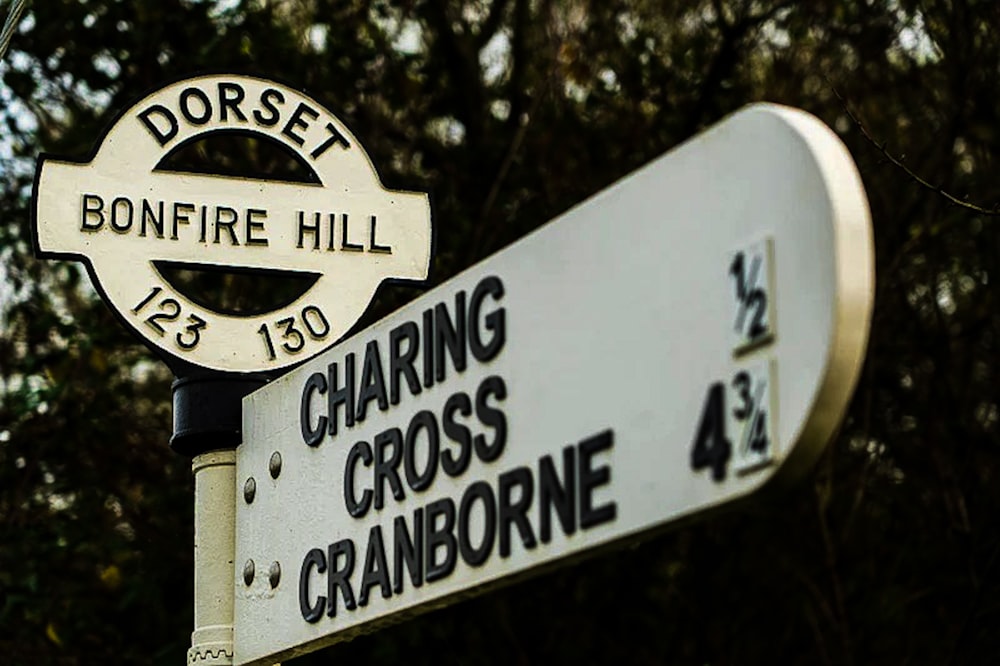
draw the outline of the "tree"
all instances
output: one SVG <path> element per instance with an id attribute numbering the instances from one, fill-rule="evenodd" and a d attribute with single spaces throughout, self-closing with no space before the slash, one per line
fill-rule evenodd
<path id="1" fill-rule="evenodd" d="M 774 503 L 746 506 L 620 551 L 481 597 L 302 659 L 302 664 L 359 658 L 374 663 L 577 661 L 581 663 L 967 663 L 1000 653 L 993 627 L 1000 496 L 991 487 L 998 470 L 996 373 L 998 236 L 995 217 L 1000 188 L 992 174 L 999 152 L 996 68 L 1000 47 L 991 36 L 999 8 L 984 0 L 819 0 L 807 4 L 773 0 L 462 0 L 151 2 L 47 0 L 32 4 L 5 65 L 6 145 L 0 238 L 5 276 L 0 371 L 0 648 L 14 664 L 177 663 L 191 632 L 189 463 L 169 451 L 169 375 L 118 327 L 73 264 L 37 262 L 30 254 L 27 211 L 34 157 L 39 151 L 84 156 L 114 112 L 161 82 L 211 67 L 277 76 L 311 92 L 350 123 L 390 188 L 431 190 L 439 241 L 431 277 L 435 283 L 493 252 L 747 102 L 764 99 L 805 107 L 834 127 L 856 157 L 871 201 L 876 237 L 878 284 L 876 313 L 863 380 L 842 431 L 809 480 Z M 382 316 L 416 293 L 383 290 L 370 317 Z M 208 149 L 184 159 L 223 159 Z M 942 192 L 980 208 L 956 206 Z"/>

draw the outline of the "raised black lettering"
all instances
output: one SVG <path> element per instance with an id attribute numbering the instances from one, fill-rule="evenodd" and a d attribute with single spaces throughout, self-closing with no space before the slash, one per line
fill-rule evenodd
<path id="1" fill-rule="evenodd" d="M 220 116 L 221 122 L 228 122 L 228 112 L 232 111 L 233 113 L 240 122 L 247 122 L 247 117 L 239 107 L 245 97 L 245 91 L 242 86 L 237 83 L 231 82 L 219 82 L 218 89 Z"/>
<path id="2" fill-rule="evenodd" d="M 465 291 L 459 291 L 456 295 L 454 312 L 456 317 L 454 322 L 450 319 L 448 308 L 445 303 L 439 303 L 434 307 L 435 317 L 434 333 L 435 345 L 435 377 L 437 382 L 443 382 L 446 376 L 445 363 L 445 348 L 447 348 L 451 359 L 453 368 L 458 372 L 463 372 L 466 368 L 465 325 L 466 327 Z"/>
<path id="3" fill-rule="evenodd" d="M 295 128 L 308 129 L 309 121 L 303 120 L 303 116 L 308 116 L 312 121 L 319 117 L 319 113 L 314 109 L 301 101 L 290 116 L 287 122 L 281 131 L 286 136 L 299 146 L 304 145 L 304 138 L 295 132 Z"/>
<path id="4" fill-rule="evenodd" d="M 401 501 L 405 497 L 398 471 L 399 464 L 403 456 L 403 437 L 400 428 L 392 428 L 379 433 L 374 440 L 374 505 L 376 510 L 381 510 L 384 506 L 385 491 L 383 481 L 388 481 L 394 500 Z M 386 451 L 391 446 L 391 455 L 387 455 Z"/>
<path id="5" fill-rule="evenodd" d="M 253 110 L 253 116 L 257 124 L 269 127 L 276 125 L 280 118 L 280 113 L 275 103 L 280 104 L 284 104 L 285 100 L 284 95 L 278 90 L 272 88 L 268 88 L 263 91 L 260 96 L 260 104 L 267 113 L 267 116 L 259 109 Z"/>
<path id="6" fill-rule="evenodd" d="M 385 387 L 379 348 L 376 340 L 372 339 L 367 343 L 363 365 L 357 403 L 357 411 L 356 420 L 361 423 L 366 417 L 367 408 L 369 401 L 376 400 L 380 410 L 385 411 L 388 407 L 388 400 Z"/>
<path id="7" fill-rule="evenodd" d="M 533 499 L 533 479 L 529 468 L 521 466 L 503 473 L 498 478 L 498 496 L 499 550 L 500 556 L 504 558 L 509 557 L 511 550 L 511 527 L 516 525 L 522 542 L 526 549 L 534 549 L 537 543 L 527 514 Z M 513 489 L 520 488 L 517 500 L 513 500 Z"/>
<path id="8" fill-rule="evenodd" d="M 382 534 L 380 525 L 375 525 L 370 529 L 366 554 L 357 602 L 359 606 L 367 606 L 370 589 L 378 584 L 382 598 L 389 598 L 392 594 Z"/>
<path id="9" fill-rule="evenodd" d="M 208 216 L 207 212 L 208 206 L 204 204 L 200 206 L 198 218 L 199 222 L 199 242 L 203 243 L 207 242 L 207 236 Z"/>
<path id="10" fill-rule="evenodd" d="M 562 481 L 561 483 L 552 458 L 549 454 L 540 459 L 538 486 L 539 486 L 539 538 L 542 543 L 549 543 L 551 538 L 552 513 L 554 509 L 564 534 L 571 535 L 576 531 L 576 509 L 575 505 L 576 493 L 576 449 L 572 446 L 568 446 L 563 449 Z"/>
<path id="11" fill-rule="evenodd" d="M 267 238 L 262 236 L 254 236 L 255 232 L 259 232 L 263 233 L 265 229 L 264 221 L 267 217 L 267 211 L 264 209 L 258 209 L 252 208 L 247 210 L 246 227 L 246 245 L 251 246 L 268 246 L 269 242 Z"/>
<path id="12" fill-rule="evenodd" d="M 609 450 L 613 447 L 613 432 L 609 429 L 580 442 L 578 446 L 578 484 L 580 496 L 580 528 L 587 529 L 614 520 L 616 516 L 616 504 L 613 500 L 598 507 L 593 506 L 593 494 L 595 489 L 610 482 L 610 468 L 607 464 L 596 468 L 592 467 L 592 459 L 596 454 Z"/>
<path id="13" fill-rule="evenodd" d="M 414 513 L 412 539 L 404 516 L 395 517 L 393 523 L 394 563 L 393 590 L 397 595 L 404 590 L 403 566 L 405 562 L 413 588 L 420 588 L 423 583 L 423 560 L 424 512 L 423 508 L 417 508 Z"/>
<path id="14" fill-rule="evenodd" d="M 326 570 L 327 566 L 325 554 L 321 549 L 313 548 L 306 555 L 301 566 L 298 590 L 300 611 L 304 620 L 310 623 L 316 623 L 322 615 L 327 602 L 327 597 L 319 594 L 314 605 L 309 602 L 310 592 L 309 582 L 312 568 L 319 574 L 323 574 Z"/>
<path id="15" fill-rule="evenodd" d="M 130 199 L 123 197 L 117 197 L 112 202 L 110 208 L 110 224 L 113 230 L 119 233 L 127 233 L 132 226 L 134 213 L 134 205 Z M 124 208 L 124 221 L 119 221 L 121 217 L 118 211 Z"/>
<path id="16" fill-rule="evenodd" d="M 434 315 L 433 309 L 428 309 L 423 312 L 422 319 L 423 327 L 422 331 L 423 347 L 423 382 L 424 388 L 430 388 L 434 383 Z"/>
<path id="17" fill-rule="evenodd" d="M 341 214 L 342 230 L 342 236 L 340 249 L 344 251 L 362 252 L 364 249 L 363 245 L 358 243 L 352 243 L 348 241 L 349 231 L 349 216 L 346 212 Z"/>
<path id="18" fill-rule="evenodd" d="M 355 353 L 348 353 L 344 360 L 345 380 L 342 387 L 339 383 L 337 362 L 328 365 L 328 409 L 327 412 L 330 437 L 337 435 L 337 407 L 344 406 L 344 427 L 350 427 L 354 426 L 355 408 Z"/>
<path id="19" fill-rule="evenodd" d="M 375 215 L 370 215 L 370 233 L 369 252 L 378 253 L 391 254 L 392 251 L 391 246 L 378 244 L 376 240 L 376 233 L 377 219 Z"/>
<path id="20" fill-rule="evenodd" d="M 457 558 L 457 546 L 454 531 L 456 514 L 454 502 L 451 498 L 445 497 L 427 505 L 426 510 L 425 529 L 425 551 L 424 558 L 426 566 L 425 580 L 429 583 L 448 576 L 454 569 Z M 444 557 L 439 561 L 437 557 L 438 550 L 444 547 Z M 444 519 L 442 524 L 438 525 L 438 516 Z"/>
<path id="21" fill-rule="evenodd" d="M 349 578 L 353 572 L 355 561 L 355 547 L 352 539 L 343 539 L 330 545 L 328 549 L 328 564 L 330 571 L 327 580 L 327 600 L 328 604 L 327 615 L 335 618 L 337 607 L 337 590 L 339 589 L 346 610 L 350 611 L 356 609 L 356 602 Z M 337 565 L 343 555 L 343 566 Z"/>
<path id="22" fill-rule="evenodd" d="M 487 295 L 492 296 L 493 300 L 499 302 L 504 295 L 504 288 L 500 279 L 495 276 L 488 276 L 478 283 L 470 299 L 469 308 L 468 342 L 471 353 L 479 362 L 486 362 L 495 358 L 505 344 L 505 308 L 499 307 L 492 311 L 483 318 L 481 312 L 484 300 Z M 481 336 L 483 329 L 492 333 L 489 341 L 484 343 Z"/>
<path id="23" fill-rule="evenodd" d="M 157 141 L 161 147 L 165 146 L 178 134 L 178 122 L 174 113 L 164 106 L 159 104 L 154 104 L 139 113 L 137 116 L 143 125 L 147 130 Z M 162 121 L 158 124 L 152 120 L 155 115 L 167 123 L 164 128 Z"/>
<path id="24" fill-rule="evenodd" d="M 315 428 L 312 427 L 311 408 L 313 392 L 318 392 L 321 396 L 327 392 L 327 383 L 326 376 L 322 373 L 313 373 L 306 381 L 304 385 L 300 405 L 300 429 L 304 442 L 309 446 L 314 447 L 320 444 L 326 432 L 328 425 L 327 415 L 320 415 Z"/>
<path id="25" fill-rule="evenodd" d="M 467 488 L 462 497 L 459 509 L 458 524 L 458 544 L 460 553 L 463 559 L 469 566 L 478 567 L 485 563 L 491 554 L 495 540 L 496 528 L 496 501 L 491 487 L 485 481 L 476 481 Z M 473 546 L 470 533 L 471 517 L 473 504 L 477 499 L 481 501 L 484 513 L 483 528 L 483 534 L 478 547 Z"/>
<path id="26" fill-rule="evenodd" d="M 315 160 L 323 154 L 332 146 L 336 144 L 340 144 L 344 150 L 350 147 L 350 143 L 336 127 L 331 123 L 327 123 L 325 128 L 330 135 L 326 140 L 318 146 L 310 153 L 310 157 Z"/>
<path id="27" fill-rule="evenodd" d="M 321 216 L 318 212 L 313 214 L 314 224 L 310 225 L 305 223 L 305 213 L 302 211 L 297 211 L 296 215 L 298 224 L 297 243 L 296 247 L 300 249 L 304 248 L 304 238 L 306 234 L 312 235 L 313 241 L 312 249 L 319 249 L 320 237 L 320 232 L 319 227 Z"/>
<path id="28" fill-rule="evenodd" d="M 148 227 L 151 223 L 157 238 L 163 238 L 164 233 L 165 205 L 163 201 L 157 202 L 157 209 L 154 211 L 150 201 L 142 199 L 142 211 L 140 227 L 140 236 L 146 237 Z"/>
<path id="29" fill-rule="evenodd" d="M 180 224 L 190 224 L 190 219 L 187 214 L 196 211 L 194 204 L 179 202 L 175 202 L 173 206 L 173 212 L 171 240 L 178 240 L 178 229 Z"/>
<path id="30" fill-rule="evenodd" d="M 102 198 L 98 195 L 84 193 L 82 198 L 81 231 L 97 231 L 102 227 L 105 221 L 105 216 L 103 211 L 104 203 Z M 96 223 L 91 223 L 87 220 L 96 215 L 97 220 Z"/>
<path id="31" fill-rule="evenodd" d="M 425 491 L 432 483 L 436 474 L 439 451 L 439 435 L 437 422 L 433 413 L 427 410 L 421 410 L 411 420 L 406 433 L 404 453 L 404 469 L 407 483 L 413 491 Z M 427 446 L 426 463 L 422 472 L 417 471 L 416 454 L 418 437 L 421 430 L 427 432 Z"/>
<path id="32" fill-rule="evenodd" d="M 179 104 L 181 112 L 187 121 L 195 125 L 202 125 L 207 123 L 211 119 L 212 113 L 212 107 L 211 102 L 207 95 L 201 90 L 193 87 L 183 89 L 179 98 Z M 190 101 L 193 98 L 197 99 L 201 107 L 200 114 L 196 114 L 192 111 Z"/>
<path id="33" fill-rule="evenodd" d="M 474 445 L 477 456 L 484 462 L 490 462 L 497 459 L 504 451 L 507 434 L 507 424 L 504 412 L 488 404 L 488 400 L 491 396 L 498 401 L 504 401 L 507 395 L 506 385 L 501 377 L 494 375 L 483 380 L 477 391 L 475 405 L 476 415 L 483 425 L 494 428 L 495 433 L 492 443 L 487 443 L 485 435 L 479 434 L 474 438 Z"/>
<path id="34" fill-rule="evenodd" d="M 394 406 L 400 402 L 400 376 L 404 377 L 410 392 L 414 396 L 420 394 L 422 390 L 418 376 L 414 366 L 414 361 L 419 349 L 419 329 L 415 323 L 407 321 L 391 330 L 389 334 L 390 351 L 389 372 L 390 383 L 389 400 Z M 405 353 L 401 351 L 401 344 L 404 340 L 407 344 Z"/>
<path id="35" fill-rule="evenodd" d="M 355 443 L 349 452 L 344 470 L 343 493 L 346 508 L 351 516 L 355 518 L 361 518 L 367 513 L 372 504 L 373 494 L 371 490 L 367 488 L 363 491 L 361 501 L 357 500 L 355 494 L 355 478 L 356 468 L 359 461 L 366 467 L 371 467 L 373 460 L 373 455 L 371 447 L 367 442 L 362 440 Z"/>
<path id="36" fill-rule="evenodd" d="M 236 210 L 232 208 L 224 206 L 216 206 L 215 225 L 214 244 L 220 244 L 220 230 L 225 229 L 228 233 L 231 244 L 238 246 L 239 242 L 234 227 L 238 220 L 238 215 Z"/>
<path id="37" fill-rule="evenodd" d="M 458 392 L 448 398 L 443 409 L 442 422 L 442 428 L 446 436 L 459 445 L 457 457 L 451 448 L 441 450 L 441 465 L 447 475 L 454 477 L 464 474 L 471 460 L 473 445 L 473 437 L 469 428 L 455 420 L 455 414 L 459 413 L 467 417 L 472 414 L 472 405 L 469 396 L 463 392 Z"/>

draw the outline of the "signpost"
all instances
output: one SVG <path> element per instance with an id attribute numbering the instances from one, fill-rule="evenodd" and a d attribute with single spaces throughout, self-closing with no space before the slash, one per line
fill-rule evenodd
<path id="1" fill-rule="evenodd" d="M 345 335 L 362 315 L 380 284 L 387 280 L 424 280 L 431 253 L 431 219 L 427 194 L 385 190 L 360 143 L 336 116 L 305 94 L 267 79 L 225 74 L 196 77 L 165 86 L 128 108 L 106 132 L 89 161 L 78 163 L 46 156 L 39 157 L 33 194 L 33 238 L 38 256 L 84 261 L 98 291 L 120 320 L 167 362 L 175 373 L 173 449 L 191 456 L 195 483 L 195 628 L 187 661 L 206 665 L 232 663 L 233 578 L 232 574 L 235 498 L 235 448 L 241 441 L 241 398 L 279 372 L 313 356 Z M 309 183 L 291 183 L 267 178 L 242 178 L 165 171 L 161 165 L 179 149 L 220 134 L 238 134 L 287 150 L 309 174 Z M 230 312 L 212 306 L 169 281 L 167 268 L 211 269 L 225 272 L 290 273 L 310 277 L 309 287 L 291 301 L 266 312 Z"/>
<path id="2" fill-rule="evenodd" d="M 800 475 L 815 459 L 843 417 L 863 359 L 872 306 L 873 258 L 867 203 L 854 163 L 831 131 L 804 112 L 765 104 L 746 109 L 366 330 L 329 349 L 353 328 L 382 281 L 425 279 L 432 249 L 427 195 L 385 190 L 361 145 L 340 120 L 307 95 L 271 81 L 236 75 L 210 75 L 177 82 L 155 91 L 119 116 L 85 164 L 41 156 L 34 191 L 34 239 L 39 256 L 82 260 L 117 317 L 164 358 L 176 374 L 174 448 L 192 456 L 195 475 L 195 622 L 189 664 L 266 664 L 312 650 L 579 555 L 628 542 Z M 171 172 L 161 166 L 177 149 L 220 133 L 238 133 L 288 150 L 309 175 L 309 183 Z M 168 267 L 307 275 L 310 286 L 290 302 L 263 313 L 222 312 L 170 281 Z M 245 399 L 247 392 L 300 365 Z"/>
<path id="3" fill-rule="evenodd" d="M 829 129 L 805 112 L 759 104 L 735 115 L 409 305 L 245 398 L 243 441 L 236 454 L 236 498 L 234 664 L 266 664 L 310 651 L 577 555 L 648 536 L 681 518 L 694 516 L 800 475 L 814 461 L 842 419 L 862 363 L 873 300 L 873 256 L 868 207 L 859 176 L 846 150 Z"/>

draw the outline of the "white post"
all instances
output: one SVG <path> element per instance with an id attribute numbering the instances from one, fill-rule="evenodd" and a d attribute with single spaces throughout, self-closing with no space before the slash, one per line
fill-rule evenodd
<path id="1" fill-rule="evenodd" d="M 234 576 L 236 484 L 235 449 L 206 452 L 194 457 L 192 465 L 195 481 L 194 594 L 194 630 L 192 634 L 192 646 L 188 652 L 187 664 L 199 666 L 229 666 L 233 665 Z"/>

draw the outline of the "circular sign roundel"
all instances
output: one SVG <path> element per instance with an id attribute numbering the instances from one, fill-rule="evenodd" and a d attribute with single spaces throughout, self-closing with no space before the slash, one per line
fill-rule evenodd
<path id="1" fill-rule="evenodd" d="M 361 144 L 337 117 L 304 93 L 269 80 L 239 75 L 208 75 L 176 82 L 153 92 L 124 112 L 107 131 L 88 162 L 40 156 L 33 196 L 33 233 L 38 255 L 83 260 L 102 296 L 127 325 L 170 360 L 225 372 L 262 372 L 291 366 L 317 354 L 343 336 L 360 319 L 383 280 L 425 280 L 431 256 L 431 213 L 427 194 L 386 190 Z M 285 147 L 319 180 L 307 183 L 160 170 L 157 166 L 177 149 L 219 133 L 239 133 Z M 312 285 L 293 301 L 259 315 L 220 310 L 191 299 L 165 279 L 164 267 L 301 276 Z"/>

